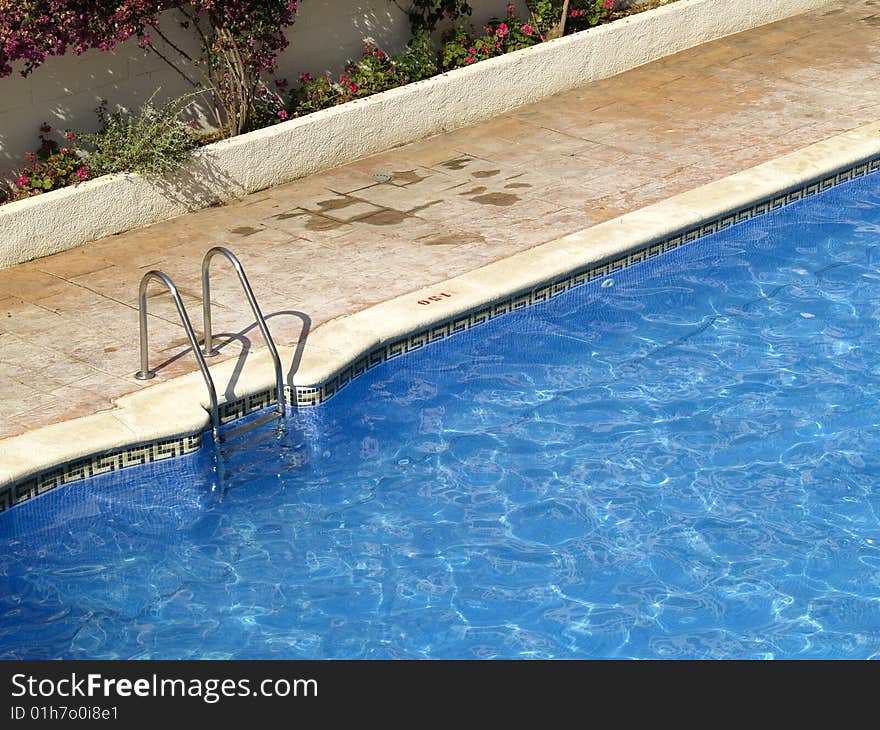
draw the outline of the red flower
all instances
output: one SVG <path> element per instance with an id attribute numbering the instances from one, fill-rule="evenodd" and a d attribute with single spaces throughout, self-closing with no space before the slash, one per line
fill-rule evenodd
<path id="1" fill-rule="evenodd" d="M 28 185 L 30 181 L 26 175 L 22 174 L 17 178 L 16 183 L 18 187 L 22 188 Z"/>

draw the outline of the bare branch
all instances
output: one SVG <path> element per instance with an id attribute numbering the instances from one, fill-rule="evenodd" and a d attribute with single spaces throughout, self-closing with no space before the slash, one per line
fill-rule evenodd
<path id="1" fill-rule="evenodd" d="M 192 64 L 194 64 L 194 59 L 186 52 L 169 39 L 161 29 L 155 25 L 154 30 L 164 42 L 178 53 L 179 55 Z"/>
<path id="2" fill-rule="evenodd" d="M 195 87 L 199 86 L 198 82 L 195 81 L 186 74 L 164 54 L 157 49 L 152 43 L 148 43 L 147 49 L 155 54 L 182 77 L 190 84 Z"/>

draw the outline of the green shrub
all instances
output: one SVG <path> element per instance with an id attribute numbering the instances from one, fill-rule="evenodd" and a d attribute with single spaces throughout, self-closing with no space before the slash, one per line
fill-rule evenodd
<path id="1" fill-rule="evenodd" d="M 34 152 L 27 153 L 28 166 L 17 171 L 15 180 L 8 189 L 0 189 L 0 204 L 17 200 L 82 182 L 90 177 L 90 171 L 77 149 L 76 136 L 71 130 L 64 133 L 68 145 L 61 147 L 48 136 L 52 129 L 45 121 L 40 128 L 40 147 Z"/>
<path id="2" fill-rule="evenodd" d="M 437 25 L 444 17 L 454 21 L 466 15 L 471 15 L 472 9 L 468 0 L 412 0 L 408 11 L 411 27 L 414 34 L 420 31 L 425 31 L 429 33 L 436 29 Z"/>
<path id="3" fill-rule="evenodd" d="M 195 141 L 192 129 L 179 118 L 185 102 L 192 94 L 174 99 L 158 107 L 153 104 L 154 94 L 136 115 L 120 110 L 108 114 L 104 100 L 96 110 L 102 125 L 97 133 L 80 135 L 81 141 L 91 148 L 87 160 L 91 177 L 110 173 L 135 172 L 154 178 L 166 176 L 176 170 L 190 157 Z"/>
<path id="4" fill-rule="evenodd" d="M 429 32 L 425 30 L 419 30 L 414 32 L 406 50 L 396 61 L 397 67 L 409 83 L 425 79 L 435 75 L 439 72 L 437 60 L 438 52 Z"/>
<path id="5" fill-rule="evenodd" d="M 542 40 L 533 26 L 520 20 L 513 5 L 508 5 L 507 10 L 507 17 L 502 21 L 494 19 L 487 24 L 482 35 L 477 36 L 461 27 L 452 29 L 445 34 L 440 63 L 443 70 L 449 70 L 474 63 L 534 45 Z"/>
<path id="6" fill-rule="evenodd" d="M 291 91 L 288 116 L 297 117 L 406 84 L 410 80 L 397 61 L 389 56 L 371 42 L 365 42 L 362 58 L 357 62 L 349 62 L 337 79 L 325 76 L 316 78 L 307 73 L 300 77 L 300 85 Z M 411 59 L 412 67 L 416 64 L 415 59 Z"/>

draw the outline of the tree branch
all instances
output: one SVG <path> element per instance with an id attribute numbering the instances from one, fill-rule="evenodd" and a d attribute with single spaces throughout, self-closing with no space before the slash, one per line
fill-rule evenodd
<path id="1" fill-rule="evenodd" d="M 199 83 L 192 79 L 186 74 L 164 54 L 157 49 L 152 43 L 149 43 L 146 48 L 155 54 L 190 84 L 194 87 L 198 87 Z"/>

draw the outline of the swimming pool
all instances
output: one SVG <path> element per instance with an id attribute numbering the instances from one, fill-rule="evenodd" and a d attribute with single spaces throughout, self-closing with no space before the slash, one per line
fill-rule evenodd
<path id="1" fill-rule="evenodd" d="M 266 423 L 228 442 L 224 475 L 214 472 L 210 451 L 65 486 L 0 514 L 0 658 L 764 658 L 859 658 L 880 656 L 880 408 L 880 175 L 872 174 L 710 236 L 652 260 L 376 367 L 319 407 L 295 412 L 282 435 Z"/>

